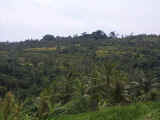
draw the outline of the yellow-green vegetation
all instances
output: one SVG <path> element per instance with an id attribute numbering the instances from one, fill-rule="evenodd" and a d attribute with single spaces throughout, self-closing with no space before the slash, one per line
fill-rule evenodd
<path id="1" fill-rule="evenodd" d="M 75 46 L 80 47 L 82 45 L 78 44 L 75 44 Z"/>
<path id="2" fill-rule="evenodd" d="M 99 57 L 104 57 L 108 55 L 109 55 L 108 52 L 108 51 L 101 49 L 100 49 L 96 51 L 96 55 Z"/>
<path id="3" fill-rule="evenodd" d="M 103 47 L 105 48 L 100 48 L 96 51 L 96 55 L 99 57 L 103 57 L 108 56 L 117 55 L 118 56 L 125 55 L 127 51 L 125 51 L 122 49 L 115 48 L 107 47 Z"/>
<path id="4" fill-rule="evenodd" d="M 0 51 L 0 55 L 4 55 L 8 54 L 8 51 Z"/>
<path id="5" fill-rule="evenodd" d="M 55 51 L 56 49 L 56 47 L 51 47 L 53 48 L 29 48 L 24 50 L 27 51 L 34 51 L 32 52 L 36 51 L 34 52 L 45 51 Z"/>

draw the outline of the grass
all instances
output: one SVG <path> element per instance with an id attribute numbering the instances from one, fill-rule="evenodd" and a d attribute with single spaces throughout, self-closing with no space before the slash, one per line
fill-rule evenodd
<path id="1" fill-rule="evenodd" d="M 160 120 L 160 103 L 156 103 L 158 102 L 154 103 L 150 103 L 142 104 L 143 103 L 128 105 L 130 106 L 123 106 L 109 107 L 96 112 L 85 113 L 81 114 L 73 115 L 64 115 L 57 117 L 55 117 L 48 120 Z"/>

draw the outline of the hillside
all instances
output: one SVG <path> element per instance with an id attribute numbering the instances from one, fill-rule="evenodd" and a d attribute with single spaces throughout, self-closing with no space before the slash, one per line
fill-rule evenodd
<path id="1" fill-rule="evenodd" d="M 118 37 L 113 31 L 108 35 L 100 30 L 90 33 L 84 33 L 80 35 L 64 37 L 46 34 L 41 40 L 28 40 L 21 42 L 16 42 L 10 43 L 6 42 L 0 43 L 0 105 L 2 106 L 0 109 L 0 120 L 8 120 L 12 118 L 12 120 L 22 119 L 41 120 L 47 120 L 51 115 L 53 120 L 56 115 L 64 117 L 66 119 L 60 118 L 58 120 L 69 120 L 73 118 L 81 120 L 93 115 L 93 120 L 96 119 L 96 115 L 102 114 L 107 115 L 106 118 L 110 120 L 119 119 L 127 120 L 135 118 L 140 119 L 155 112 L 160 110 L 156 107 L 156 101 L 160 100 L 160 72 L 159 74 L 160 66 L 160 36 L 156 35 L 147 35 L 143 34 L 139 35 L 132 35 L 124 37 Z M 140 102 L 144 104 L 140 104 L 138 109 L 136 103 Z M 120 114 L 120 118 L 115 118 L 117 114 Z M 151 105 L 145 104 L 147 102 L 152 102 Z M 150 120 L 150 118 L 146 118 L 143 120 Z"/>

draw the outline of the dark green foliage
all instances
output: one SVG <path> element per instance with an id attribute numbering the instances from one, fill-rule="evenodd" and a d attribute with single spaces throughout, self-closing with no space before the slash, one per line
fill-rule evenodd
<path id="1" fill-rule="evenodd" d="M 52 35 L 48 34 L 46 35 L 41 39 L 45 41 L 50 41 L 55 40 L 55 37 Z"/>

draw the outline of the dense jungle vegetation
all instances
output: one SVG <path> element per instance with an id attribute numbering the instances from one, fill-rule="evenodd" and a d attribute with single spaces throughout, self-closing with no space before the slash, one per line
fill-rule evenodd
<path id="1" fill-rule="evenodd" d="M 144 117 L 144 120 L 159 120 L 158 115 L 160 116 L 160 108 L 156 107 L 159 105 L 160 95 L 160 35 L 148 35 L 144 34 L 136 35 L 131 35 L 123 37 L 117 37 L 116 33 L 112 32 L 107 35 L 102 30 L 98 30 L 89 34 L 85 32 L 79 35 L 64 37 L 47 34 L 41 40 L 26 40 L 22 42 L 1 42 L 0 45 L 0 120 L 56 120 L 54 119 L 63 120 L 94 120 L 98 119 L 102 120 L 102 118 L 87 117 L 87 114 L 95 116 L 100 114 L 104 115 L 107 114 L 106 120 L 131 120 L 136 119 L 142 114 L 151 116 L 149 119 Z M 150 109 L 151 114 L 155 110 L 158 114 L 153 117 L 149 114 L 147 114 Z M 124 117 L 124 116 L 131 113 L 136 113 L 127 118 Z M 122 117 L 113 117 L 117 115 Z M 75 117 L 78 115 L 79 119 Z"/>

